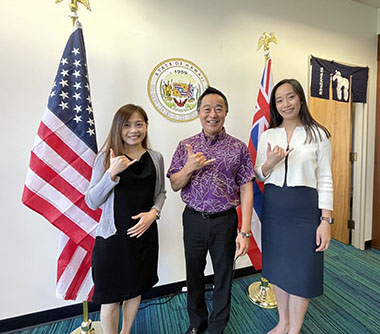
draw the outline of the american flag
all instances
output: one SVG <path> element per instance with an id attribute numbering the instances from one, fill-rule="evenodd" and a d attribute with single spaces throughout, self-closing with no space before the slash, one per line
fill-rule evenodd
<path id="1" fill-rule="evenodd" d="M 267 57 L 261 81 L 254 114 L 248 147 L 253 163 L 255 166 L 258 142 L 261 133 L 267 129 L 269 125 L 269 119 L 270 115 L 269 110 L 269 104 L 270 96 L 273 86 L 273 80 L 271 66 L 271 57 Z M 253 184 L 254 197 L 253 204 L 253 212 L 251 222 L 251 229 L 252 233 L 251 240 L 248 252 L 248 255 L 255 269 L 258 270 L 262 268 L 261 245 L 261 226 L 262 202 L 264 183 L 255 181 Z"/>
<path id="2" fill-rule="evenodd" d="M 93 113 L 88 76 L 84 42 L 81 24 L 77 21 L 66 45 L 48 101 L 31 153 L 29 167 L 22 197 L 22 202 L 27 206 L 40 214 L 61 231 L 59 239 L 57 267 L 57 286 L 56 293 L 58 298 L 81 301 L 91 299 L 93 288 L 93 284 L 91 276 L 91 254 L 94 242 L 94 233 L 101 214 L 101 209 L 93 211 L 85 204 L 84 195 L 87 190 L 91 176 L 93 163 L 97 152 L 97 146 Z"/>

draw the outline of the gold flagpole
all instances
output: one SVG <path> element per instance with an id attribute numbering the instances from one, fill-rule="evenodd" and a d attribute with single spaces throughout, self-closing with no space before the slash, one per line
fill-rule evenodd
<path id="1" fill-rule="evenodd" d="M 93 322 L 88 316 L 88 301 L 83 301 L 82 305 L 83 307 L 83 320 L 80 327 L 74 330 L 71 334 L 102 334 L 101 322 Z M 90 5 L 88 0 L 70 0 L 70 13 L 69 15 L 72 20 L 73 26 L 78 18 L 78 13 L 77 15 L 78 7 L 78 2 L 82 4 L 90 11 L 91 11 Z M 55 0 L 55 3 L 60 3 L 64 0 Z"/>
<path id="2" fill-rule="evenodd" d="M 98 321 L 93 322 L 92 320 L 88 318 L 88 303 L 87 301 L 83 301 L 83 320 L 80 327 L 79 327 L 70 333 L 73 334 L 101 334 L 103 333 L 101 325 L 102 324 Z"/>
<path id="3" fill-rule="evenodd" d="M 260 307 L 269 309 L 277 307 L 277 303 L 275 297 L 273 285 L 269 283 L 269 281 L 262 276 L 261 280 L 253 283 L 248 287 L 248 295 L 251 302 Z M 258 47 L 257 51 L 259 51 L 262 46 L 264 50 L 265 62 L 268 60 L 270 52 L 269 44 L 272 42 L 277 44 L 277 38 L 273 32 L 269 33 L 265 32 L 260 37 L 258 41 Z"/>

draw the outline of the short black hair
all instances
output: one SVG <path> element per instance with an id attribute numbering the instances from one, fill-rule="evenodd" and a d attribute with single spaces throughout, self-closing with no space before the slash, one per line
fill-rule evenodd
<path id="1" fill-rule="evenodd" d="M 225 103 L 226 111 L 227 114 L 228 110 L 228 104 L 226 96 L 220 91 L 217 89 L 213 87 L 209 86 L 202 94 L 199 98 L 197 104 L 197 111 L 199 114 L 201 103 L 204 97 L 211 94 L 214 94 L 218 95 L 222 97 Z"/>

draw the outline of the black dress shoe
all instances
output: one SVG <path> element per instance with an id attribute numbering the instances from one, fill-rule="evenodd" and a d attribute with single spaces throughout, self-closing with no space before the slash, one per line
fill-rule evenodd
<path id="1" fill-rule="evenodd" d="M 204 333 L 207 329 L 208 326 L 206 324 L 205 326 L 201 326 L 198 328 L 194 328 L 190 327 L 185 333 L 186 334 L 200 334 Z"/>
<path id="2" fill-rule="evenodd" d="M 184 333 L 187 334 L 198 334 L 198 329 L 196 328 L 190 328 Z"/>

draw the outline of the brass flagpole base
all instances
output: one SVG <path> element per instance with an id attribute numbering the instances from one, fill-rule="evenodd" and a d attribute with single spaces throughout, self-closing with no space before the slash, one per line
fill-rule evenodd
<path id="1" fill-rule="evenodd" d="M 268 280 L 262 277 L 260 282 L 255 282 L 251 284 L 248 288 L 248 295 L 251 302 L 260 307 L 269 309 L 277 307 L 277 304 L 274 292 L 274 286 L 268 282 Z"/>
<path id="2" fill-rule="evenodd" d="M 97 321 L 96 322 L 92 322 L 92 320 L 88 318 L 88 302 L 84 300 L 83 305 L 83 320 L 80 327 L 71 332 L 71 334 L 101 334 L 103 333 L 101 325 L 101 322 Z"/>
<path id="3" fill-rule="evenodd" d="M 101 334 L 103 333 L 101 325 L 102 324 L 98 321 L 93 322 L 89 319 L 86 323 L 84 320 L 81 324 L 81 327 L 78 328 L 71 332 L 71 334 Z"/>

